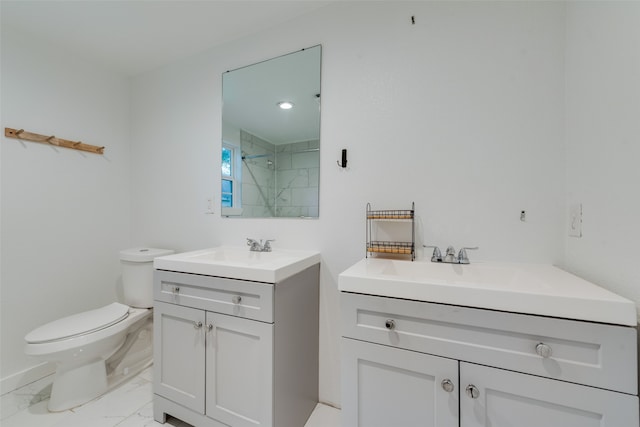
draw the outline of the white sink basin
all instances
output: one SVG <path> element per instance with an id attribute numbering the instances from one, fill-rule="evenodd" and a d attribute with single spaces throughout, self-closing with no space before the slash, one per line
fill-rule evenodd
<path id="1" fill-rule="evenodd" d="M 426 261 L 406 261 L 367 257 L 339 275 L 339 289 L 343 291 L 498 310 L 521 313 L 635 326 L 637 322 L 636 306 L 633 302 L 553 266 L 548 265 L 497 263 L 477 263 L 466 265 L 443 264 Z"/>
<path id="2" fill-rule="evenodd" d="M 248 247 L 231 247 L 223 246 L 214 248 L 176 254 L 155 258 L 153 267 L 157 269 L 238 279 L 274 283 L 281 281 L 311 266 L 320 262 L 320 254 L 314 251 L 274 250 L 270 252 L 251 252 Z"/>

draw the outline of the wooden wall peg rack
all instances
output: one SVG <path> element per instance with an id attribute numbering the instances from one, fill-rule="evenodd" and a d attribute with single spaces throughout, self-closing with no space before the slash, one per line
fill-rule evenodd
<path id="1" fill-rule="evenodd" d="M 104 154 L 105 146 L 101 147 L 82 143 L 81 141 L 72 141 L 59 138 L 52 136 L 33 133 L 24 131 L 24 129 L 17 129 L 5 128 L 5 137 L 46 144 L 89 152 L 97 154 Z"/>

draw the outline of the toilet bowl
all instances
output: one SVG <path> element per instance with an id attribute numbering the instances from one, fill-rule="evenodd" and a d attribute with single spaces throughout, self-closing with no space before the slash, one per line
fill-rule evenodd
<path id="1" fill-rule="evenodd" d="M 120 252 L 123 265 L 123 283 L 127 305 L 115 302 L 103 307 L 62 318 L 36 328 L 25 336 L 25 352 L 28 356 L 57 364 L 48 409 L 54 412 L 63 411 L 83 404 L 103 394 L 111 388 L 149 366 L 152 360 L 152 296 L 153 258 L 174 252 L 169 250 L 142 248 L 135 248 Z"/>

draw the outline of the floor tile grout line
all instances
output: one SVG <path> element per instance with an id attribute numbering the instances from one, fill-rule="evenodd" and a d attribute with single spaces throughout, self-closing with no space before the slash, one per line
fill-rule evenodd
<path id="1" fill-rule="evenodd" d="M 148 404 L 153 402 L 153 395 L 150 400 L 139 407 L 133 412 L 127 416 L 115 425 L 112 427 L 117 427 L 117 426 L 122 424 L 128 420 L 135 415 L 139 415 L 143 408 L 145 408 Z"/>

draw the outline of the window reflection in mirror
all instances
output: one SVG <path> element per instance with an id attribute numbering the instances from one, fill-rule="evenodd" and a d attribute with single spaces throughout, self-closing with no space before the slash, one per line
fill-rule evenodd
<path id="1" fill-rule="evenodd" d="M 318 217 L 319 207 L 318 199 L 320 144 L 320 86 L 321 46 L 316 46 L 259 63 L 224 73 L 223 77 L 221 201 L 223 217 L 269 217 L 312 218 Z"/>
<path id="2" fill-rule="evenodd" d="M 223 144 L 222 151 L 222 187 L 221 191 L 222 207 L 225 208 L 232 208 L 234 205 L 233 195 L 234 197 L 235 171 L 236 169 L 233 163 L 235 149 L 234 147 Z"/>

